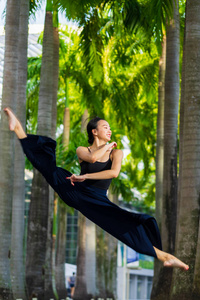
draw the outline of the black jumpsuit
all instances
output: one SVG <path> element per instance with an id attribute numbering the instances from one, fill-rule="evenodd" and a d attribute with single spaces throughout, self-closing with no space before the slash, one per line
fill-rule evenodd
<path id="1" fill-rule="evenodd" d="M 161 250 L 162 248 L 159 230 L 155 219 L 147 214 L 133 213 L 119 207 L 110 201 L 107 197 L 107 190 L 93 185 L 96 182 L 92 180 L 86 180 L 83 182 L 76 182 L 74 186 L 65 178 L 71 176 L 71 173 L 64 169 L 56 166 L 56 158 L 55 154 L 56 142 L 50 138 L 44 136 L 28 135 L 27 137 L 20 140 L 24 152 L 34 167 L 40 171 L 47 181 L 65 203 L 69 206 L 73 207 L 78 210 L 89 219 L 118 239 L 139 253 L 157 257 L 153 246 Z M 97 171 L 99 171 L 107 168 L 104 163 L 97 163 L 98 165 Z M 94 166 L 94 164 L 89 164 Z"/>

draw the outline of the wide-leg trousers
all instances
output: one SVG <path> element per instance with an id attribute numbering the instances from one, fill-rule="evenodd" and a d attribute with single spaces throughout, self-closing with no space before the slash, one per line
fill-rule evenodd
<path id="1" fill-rule="evenodd" d="M 87 185 L 87 181 L 77 183 L 73 186 L 70 181 L 65 178 L 71 176 L 71 173 L 64 169 L 56 166 L 56 156 L 55 154 L 56 142 L 52 139 L 48 137 L 35 135 L 27 135 L 27 137 L 20 140 L 24 152 L 34 167 L 40 171 L 47 181 L 65 203 L 70 206 L 78 210 L 89 219 L 106 231 L 139 253 L 157 257 L 153 246 L 161 250 L 162 248 L 160 234 L 155 218 L 152 217 L 146 214 L 134 213 L 121 208 L 110 201 L 107 196 L 107 191 L 102 189 Z"/>

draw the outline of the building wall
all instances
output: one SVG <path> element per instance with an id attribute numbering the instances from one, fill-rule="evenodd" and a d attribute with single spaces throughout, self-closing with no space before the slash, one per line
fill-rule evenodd
<path id="1" fill-rule="evenodd" d="M 118 267 L 117 274 L 117 295 L 119 300 L 145 300 L 150 299 L 151 290 L 152 288 L 153 274 L 153 270 L 143 269 L 130 269 L 127 267 Z"/>

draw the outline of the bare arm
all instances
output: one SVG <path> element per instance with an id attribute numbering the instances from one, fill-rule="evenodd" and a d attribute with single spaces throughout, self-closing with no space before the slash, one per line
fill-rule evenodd
<path id="1" fill-rule="evenodd" d="M 112 155 L 113 157 L 112 166 L 110 170 L 101 171 L 101 172 L 92 173 L 81 175 L 74 175 L 76 174 L 71 175 L 73 176 L 66 178 L 71 180 L 71 184 L 74 185 L 74 182 L 81 182 L 87 179 L 97 180 L 106 179 L 115 178 L 119 175 L 121 167 L 122 157 L 123 159 L 123 154 L 122 150 L 117 150 L 117 149 L 113 151 Z"/>
<path id="2" fill-rule="evenodd" d="M 112 165 L 110 170 L 107 170 L 99 172 L 94 173 L 84 174 L 85 175 L 85 179 L 92 179 L 96 180 L 101 179 L 107 179 L 114 178 L 118 177 L 119 174 L 121 169 L 121 164 L 123 156 L 123 154 L 122 150 L 117 150 L 117 149 L 113 151 L 112 156 L 113 156 Z"/>
<path id="3" fill-rule="evenodd" d="M 117 146 L 116 142 L 112 142 L 112 143 L 105 145 L 101 148 L 97 150 L 90 152 L 89 153 L 88 148 L 84 147 L 78 147 L 76 151 L 77 155 L 79 159 L 79 162 L 85 161 L 91 163 L 93 163 L 100 159 L 107 151 L 111 151 L 113 148 Z"/>

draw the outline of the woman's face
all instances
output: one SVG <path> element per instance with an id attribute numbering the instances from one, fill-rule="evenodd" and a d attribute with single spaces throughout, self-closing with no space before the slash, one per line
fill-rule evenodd
<path id="1" fill-rule="evenodd" d="M 105 140 L 103 141 L 107 142 L 111 140 L 111 135 L 112 133 L 109 125 L 107 121 L 103 120 L 99 120 L 97 124 L 97 128 L 93 130 L 93 135 L 99 138 L 100 139 Z"/>

